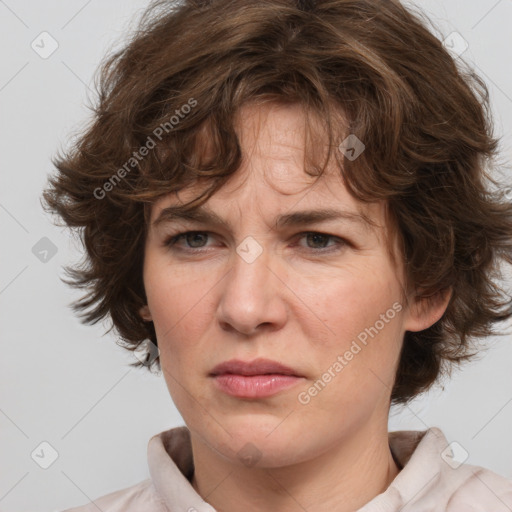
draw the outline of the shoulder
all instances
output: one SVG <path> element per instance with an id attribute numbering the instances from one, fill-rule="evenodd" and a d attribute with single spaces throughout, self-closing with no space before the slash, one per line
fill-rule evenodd
<path id="1" fill-rule="evenodd" d="M 454 474 L 460 471 L 460 474 L 452 478 L 457 484 L 446 506 L 448 512 L 455 511 L 465 510 L 469 512 L 487 512 L 491 510 L 494 512 L 509 512 L 512 508 L 512 480 L 483 467 L 465 464 L 454 470 Z M 446 477 L 450 480 L 450 476 Z"/>
<path id="2" fill-rule="evenodd" d="M 390 434 L 390 446 L 402 468 L 387 490 L 377 502 L 397 504 L 401 506 L 400 510 L 415 512 L 419 510 L 442 510 L 446 512 L 512 512 L 512 479 L 500 475 L 487 468 L 465 463 L 465 459 L 461 462 L 454 454 L 455 445 L 448 442 L 442 430 L 436 427 L 432 427 L 425 431 L 398 431 Z"/>
<path id="3" fill-rule="evenodd" d="M 441 430 L 434 427 L 433 431 L 442 442 L 438 446 L 436 452 L 441 455 L 442 462 L 438 485 L 441 492 L 449 496 L 446 506 L 447 512 L 456 512 L 463 510 L 470 512 L 487 512 L 491 510 L 495 512 L 510 512 L 512 508 L 512 480 L 493 471 L 488 468 L 457 461 L 454 457 L 451 443 L 449 444 Z"/>
<path id="4" fill-rule="evenodd" d="M 149 512 L 168 512 L 152 483 L 150 478 L 135 485 L 125 488 L 95 499 L 84 505 L 64 510 L 63 512 L 98 512 L 99 509 L 103 512 L 138 512 L 142 510 Z"/>

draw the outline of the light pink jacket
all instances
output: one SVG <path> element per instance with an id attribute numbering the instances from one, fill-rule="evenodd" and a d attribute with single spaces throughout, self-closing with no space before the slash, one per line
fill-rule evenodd
<path id="1" fill-rule="evenodd" d="M 389 433 L 389 445 L 396 461 L 403 468 L 385 491 L 360 508 L 358 512 L 512 512 L 512 481 L 484 468 L 467 464 L 460 464 L 451 458 L 447 440 L 439 428 L 432 427 L 425 431 L 398 431 Z M 216 512 L 214 508 L 203 500 L 189 482 L 193 471 L 193 463 L 188 427 L 179 427 L 161 433 L 151 438 L 148 445 L 148 464 L 151 478 L 131 487 L 109 494 L 81 507 L 69 509 L 63 512 L 162 512 Z"/>

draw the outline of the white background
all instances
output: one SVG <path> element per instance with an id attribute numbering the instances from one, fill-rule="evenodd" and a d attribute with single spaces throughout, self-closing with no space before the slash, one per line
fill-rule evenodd
<path id="1" fill-rule="evenodd" d="M 116 345 L 112 334 L 103 335 L 107 326 L 82 326 L 67 305 L 81 295 L 60 282 L 63 267 L 82 258 L 79 245 L 63 228 L 54 226 L 38 202 L 52 167 L 50 158 L 88 116 L 87 98 L 93 98 L 91 79 L 99 61 L 148 4 L 144 0 L 0 1 L 0 37 L 3 63 L 0 70 L 1 150 L 0 222 L 2 226 L 0 280 L 0 301 L 2 356 L 0 360 L 0 511 L 50 511 L 75 506 L 148 478 L 145 449 L 150 436 L 183 423 L 168 394 L 163 378 L 126 367 L 132 356 Z M 510 369 L 512 346 L 510 335 L 490 340 L 491 350 L 478 361 L 454 373 L 452 380 L 402 410 L 391 411 L 390 430 L 423 430 L 432 425 L 440 427 L 450 441 L 458 441 L 469 453 L 467 463 L 484 466 L 512 479 L 512 381 Z M 430 0 L 420 3 L 445 37 L 457 30 L 470 45 L 463 58 L 474 65 L 490 87 L 497 134 L 502 136 L 502 150 L 510 162 L 512 133 L 511 0 Z M 58 450 L 58 459 L 48 470 L 41 469 L 30 456 L 43 440 Z M 48 59 L 42 59 L 30 46 L 42 31 L 48 31 L 60 46 Z M 58 249 L 56 255 L 44 264 L 32 252 L 32 248 L 42 237 L 48 237 Z M 508 165 L 501 169 L 512 176 Z"/>

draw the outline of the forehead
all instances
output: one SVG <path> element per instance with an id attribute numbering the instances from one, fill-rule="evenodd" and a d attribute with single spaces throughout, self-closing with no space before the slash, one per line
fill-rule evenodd
<path id="1" fill-rule="evenodd" d="M 324 163 L 328 152 L 328 138 L 320 119 L 313 115 L 306 116 L 300 105 L 284 105 L 272 103 L 263 105 L 251 104 L 243 106 L 235 118 L 235 127 L 243 156 L 241 166 L 222 187 L 207 202 L 210 209 L 221 211 L 237 209 L 241 215 L 251 202 L 258 202 L 267 212 L 290 210 L 296 204 L 302 209 L 311 209 L 319 206 L 332 208 L 341 206 L 345 211 L 357 212 L 370 217 L 381 218 L 382 205 L 365 205 L 351 196 L 345 186 L 340 168 L 336 159 L 331 158 L 321 177 L 309 175 L 307 170 L 316 169 Z M 197 182 L 179 191 L 160 198 L 152 207 L 151 222 L 155 220 L 163 208 L 173 205 L 182 205 L 199 196 L 207 188 L 205 183 Z M 201 151 L 206 157 L 215 150 L 213 142 L 206 137 L 201 142 Z"/>

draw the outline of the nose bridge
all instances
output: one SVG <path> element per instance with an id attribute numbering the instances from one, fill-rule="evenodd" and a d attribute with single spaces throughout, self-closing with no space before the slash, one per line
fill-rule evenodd
<path id="1" fill-rule="evenodd" d="M 234 294 L 234 298 L 245 303 L 248 310 L 255 309 L 266 295 L 270 295 L 272 286 L 269 282 L 270 272 L 269 267 L 271 262 L 270 249 L 252 237 L 246 237 L 236 248 L 236 252 L 233 256 L 230 275 L 228 279 L 229 286 L 226 292 Z"/>
<path id="2" fill-rule="evenodd" d="M 266 247 L 254 238 L 249 236 L 244 239 L 236 248 L 230 263 L 230 271 L 226 278 L 219 305 L 218 316 L 221 323 L 231 325 L 234 329 L 249 334 L 261 324 L 266 323 L 274 323 L 278 324 L 283 321 L 284 307 L 280 304 L 279 281 L 270 269 L 273 259 L 270 248 Z"/>

